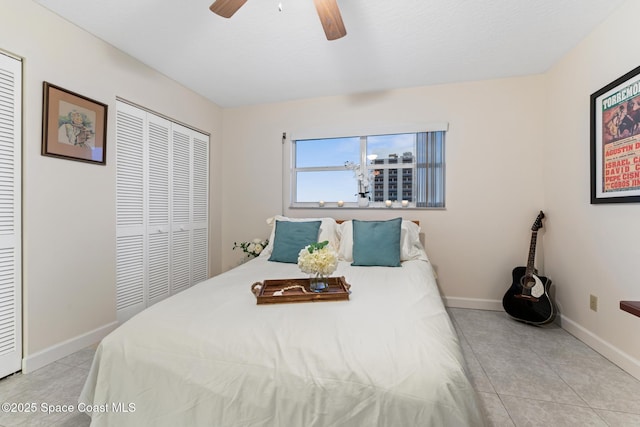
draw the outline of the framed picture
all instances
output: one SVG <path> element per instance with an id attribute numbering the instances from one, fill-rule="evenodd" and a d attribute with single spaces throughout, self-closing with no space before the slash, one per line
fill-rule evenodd
<path id="1" fill-rule="evenodd" d="M 106 164 L 106 139 L 107 105 L 48 83 L 44 81 L 42 155 L 104 165 Z"/>
<path id="2" fill-rule="evenodd" d="M 591 203 L 640 203 L 640 66 L 591 95 Z"/>

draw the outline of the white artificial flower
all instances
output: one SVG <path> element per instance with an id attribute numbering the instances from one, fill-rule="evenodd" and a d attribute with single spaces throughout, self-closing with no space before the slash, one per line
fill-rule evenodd
<path id="1" fill-rule="evenodd" d="M 345 168 L 352 170 L 354 173 L 354 178 L 358 179 L 359 191 L 358 191 L 361 195 L 369 193 L 369 186 L 371 182 L 372 176 L 371 177 L 372 172 L 368 170 L 366 165 L 356 164 L 348 160 L 345 164 Z"/>
<path id="2" fill-rule="evenodd" d="M 320 249 L 316 249 L 311 252 L 309 250 L 309 245 L 299 252 L 298 265 L 302 272 L 317 275 L 328 276 L 334 272 L 337 268 L 338 263 L 337 254 L 330 247 L 326 246 Z"/>
<path id="3" fill-rule="evenodd" d="M 249 242 L 234 242 L 233 250 L 238 248 L 242 250 L 249 258 L 258 256 L 264 249 L 268 245 L 269 241 L 268 238 L 264 240 L 257 238 Z"/>

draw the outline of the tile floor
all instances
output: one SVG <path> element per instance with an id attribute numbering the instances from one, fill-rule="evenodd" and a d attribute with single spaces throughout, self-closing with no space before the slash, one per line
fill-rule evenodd
<path id="1" fill-rule="evenodd" d="M 44 427 L 63 426 L 67 427 L 84 426 L 90 426 L 90 416 L 76 411 L 72 413 L 47 413 L 43 411 L 41 405 L 72 405 L 77 406 L 77 400 L 91 365 L 95 350 L 95 345 L 59 360 L 31 373 L 25 375 L 18 373 L 0 380 L 0 403 L 36 404 L 36 412 L 6 412 L 0 409 L 0 426 L 5 427 L 23 426 L 28 427 Z"/>
<path id="2" fill-rule="evenodd" d="M 496 426 L 543 426 L 547 427 L 584 426 L 640 426 L 640 382 L 555 324 L 543 327 L 535 327 L 511 320 L 504 312 L 486 311 L 463 309 L 448 309 L 458 332 L 473 384 L 479 395 L 491 425 Z"/>
<path id="3" fill-rule="evenodd" d="M 471 377 L 491 426 L 542 426 L 546 427 L 591 426 L 640 426 L 640 382 L 629 375 L 556 325 L 540 328 L 526 325 L 509 319 L 505 313 L 465 309 L 449 309 L 450 313 L 458 332 Z M 12 413 L 0 412 L 0 427 L 27 426 L 89 426 L 90 418 L 85 414 L 76 412 L 47 414 L 42 411 L 42 402 L 51 405 L 76 405 L 95 350 L 91 347 L 80 351 L 27 375 L 17 374 L 0 380 L 0 402 L 36 403 L 37 411 L 32 413 Z"/>

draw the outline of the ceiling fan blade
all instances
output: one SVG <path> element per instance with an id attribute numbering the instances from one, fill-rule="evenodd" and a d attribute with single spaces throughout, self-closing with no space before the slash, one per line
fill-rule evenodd
<path id="1" fill-rule="evenodd" d="M 325 33 L 328 40 L 335 40 L 345 36 L 346 34 L 346 30 L 337 4 L 337 0 L 314 0 L 314 3 Z"/>
<path id="2" fill-rule="evenodd" d="M 217 0 L 210 6 L 210 10 L 214 13 L 218 15 L 226 18 L 230 18 L 239 8 L 245 4 L 247 0 Z"/>

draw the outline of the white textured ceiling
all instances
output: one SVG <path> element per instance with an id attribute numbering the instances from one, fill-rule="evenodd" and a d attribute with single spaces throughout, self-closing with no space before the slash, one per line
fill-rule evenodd
<path id="1" fill-rule="evenodd" d="M 348 32 L 346 37 L 333 41 L 326 40 L 312 0 L 250 0 L 229 20 L 209 12 L 210 0 L 34 0 L 38 3 L 223 107 L 231 107 L 321 96 L 375 92 L 398 88 L 543 73 L 626 0 L 337 0 Z M 277 11 L 281 1 L 284 11 Z"/>

